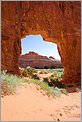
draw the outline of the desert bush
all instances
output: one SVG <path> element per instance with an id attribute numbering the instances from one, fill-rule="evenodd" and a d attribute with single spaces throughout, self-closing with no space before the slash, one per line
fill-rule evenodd
<path id="1" fill-rule="evenodd" d="M 43 78 L 43 82 L 47 83 L 51 88 L 52 85 L 55 89 L 55 87 L 61 88 L 65 88 L 65 85 L 61 82 L 60 82 L 58 78 L 57 78 L 52 75 L 52 76 L 45 78 Z"/>
<path id="2" fill-rule="evenodd" d="M 39 67 L 37 66 L 35 66 L 35 69 L 39 69 Z"/>
<path id="3" fill-rule="evenodd" d="M 50 82 L 48 84 L 51 86 L 61 88 L 65 88 L 65 85 L 61 82 L 60 82 L 58 78 L 52 77 L 50 77 Z"/>
<path id="4" fill-rule="evenodd" d="M 56 86 L 53 90 L 52 88 L 52 92 L 57 96 L 60 97 L 61 93 L 62 94 L 61 90 L 57 87 Z"/>
<path id="5" fill-rule="evenodd" d="M 37 70 L 36 69 L 29 66 L 25 68 L 27 69 L 26 70 L 30 73 L 37 73 Z"/>
<path id="6" fill-rule="evenodd" d="M 38 73 L 36 72 L 38 71 L 33 68 L 29 66 L 28 67 L 27 66 L 22 74 L 24 77 L 29 76 L 33 76 L 34 73 Z"/>
<path id="7" fill-rule="evenodd" d="M 59 82 L 62 77 L 64 73 L 64 70 L 62 69 L 55 69 L 54 72 L 53 76 L 54 74 L 54 78 L 55 76 L 58 80 Z"/>
<path id="8" fill-rule="evenodd" d="M 26 77 L 28 73 L 25 69 L 22 74 L 22 76 Z"/>
<path id="9" fill-rule="evenodd" d="M 50 80 L 48 76 L 47 78 L 43 78 L 43 82 L 48 83 L 49 83 Z"/>
<path id="10" fill-rule="evenodd" d="M 62 94 L 68 95 L 68 93 L 66 89 L 61 89 L 57 87 L 53 88 L 55 89 L 52 89 L 53 94 L 54 94 L 58 97 L 60 97 L 61 93 Z"/>
<path id="11" fill-rule="evenodd" d="M 51 66 L 50 69 L 55 69 L 55 67 L 53 66 Z"/>
<path id="12" fill-rule="evenodd" d="M 49 67 L 48 66 L 44 66 L 44 69 L 48 69 Z"/>
<path id="13" fill-rule="evenodd" d="M 19 82 L 23 82 L 26 80 L 23 78 L 19 78 L 15 75 L 7 74 L 6 71 L 2 71 L 1 74 L 1 91 L 3 95 L 8 95 L 12 93 L 15 93 L 16 92 L 16 88 L 22 84 Z"/>
<path id="14" fill-rule="evenodd" d="M 40 80 L 39 76 L 36 74 L 32 74 L 31 78 L 35 79 Z"/>

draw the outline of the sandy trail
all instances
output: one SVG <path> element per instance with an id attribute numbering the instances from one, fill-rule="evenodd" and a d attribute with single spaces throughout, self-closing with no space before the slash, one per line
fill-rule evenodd
<path id="1" fill-rule="evenodd" d="M 19 89 L 18 90 L 17 95 L 14 95 L 6 96 L 3 98 L 1 98 L 1 115 L 2 121 L 22 121 L 35 120 L 39 121 L 43 120 L 48 121 L 50 120 L 55 121 L 68 121 L 66 120 L 73 121 L 80 121 L 80 105 L 81 101 L 80 96 L 81 98 L 81 93 L 69 93 L 69 95 L 68 96 L 64 95 L 63 94 L 60 98 L 56 97 L 53 98 L 52 96 L 50 97 L 47 96 L 45 92 L 45 91 L 42 90 L 41 91 L 39 86 L 32 83 L 30 84 L 26 83 Z"/>
<path id="2" fill-rule="evenodd" d="M 38 75 L 42 78 L 46 78 L 51 76 L 52 75 L 54 74 L 52 73 L 48 73 L 46 74 L 40 74 Z"/>

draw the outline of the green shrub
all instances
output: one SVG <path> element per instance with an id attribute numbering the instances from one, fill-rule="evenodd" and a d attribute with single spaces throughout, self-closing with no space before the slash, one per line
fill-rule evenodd
<path id="1" fill-rule="evenodd" d="M 60 83 L 59 79 L 53 76 L 49 76 L 51 77 L 43 78 L 43 82 L 47 83 L 50 87 L 51 86 L 61 88 L 65 88 L 65 86 L 61 81 Z"/>
<path id="2" fill-rule="evenodd" d="M 59 79 L 54 77 L 50 77 L 50 82 L 48 83 L 50 87 L 51 86 L 61 88 L 65 88 L 65 86 L 61 81 L 60 83 Z"/>
<path id="3" fill-rule="evenodd" d="M 25 69 L 22 74 L 22 76 L 26 77 L 28 73 Z"/>
<path id="4" fill-rule="evenodd" d="M 58 80 L 59 82 L 62 77 L 64 73 L 64 70 L 62 69 L 55 69 L 54 72 L 53 76 L 54 74 L 54 78 L 55 76 Z"/>
<path id="5" fill-rule="evenodd" d="M 44 69 L 48 69 L 49 67 L 48 66 L 44 66 Z"/>
<path id="6" fill-rule="evenodd" d="M 25 79 L 23 78 L 19 78 L 15 75 L 7 74 L 6 71 L 2 71 L 1 74 L 1 86 L 2 90 L 1 88 L 3 94 L 5 95 L 9 95 L 11 93 L 15 93 L 16 92 L 16 88 L 22 84 L 19 82 L 25 82 Z M 4 89 L 4 87 L 5 87 L 5 88 Z"/>
<path id="7" fill-rule="evenodd" d="M 30 77 L 34 79 L 40 80 L 39 76 L 36 74 L 34 74 Z"/>
<path id="8" fill-rule="evenodd" d="M 49 83 L 50 80 L 48 76 L 47 78 L 43 78 L 43 82 L 48 83 Z"/>
<path id="9" fill-rule="evenodd" d="M 25 69 L 30 73 L 37 73 L 37 70 L 36 69 L 29 66 Z"/>
<path id="10" fill-rule="evenodd" d="M 24 77 L 29 76 L 27 75 L 32 76 L 33 76 L 34 73 L 37 73 L 37 69 L 36 71 L 35 69 L 30 67 L 29 65 L 28 68 L 27 66 L 22 74 Z"/>
<path id="11" fill-rule="evenodd" d="M 57 96 L 60 97 L 61 93 L 62 94 L 61 90 L 57 87 L 56 86 L 53 90 L 52 88 L 52 92 Z"/>
<path id="12" fill-rule="evenodd" d="M 54 94 L 59 97 L 60 97 L 61 93 L 62 94 L 68 95 L 68 93 L 66 89 L 59 89 L 58 87 L 54 87 L 56 88 L 52 89 L 53 94 Z"/>
<path id="13" fill-rule="evenodd" d="M 37 66 L 35 66 L 35 69 L 39 69 L 39 67 Z"/>

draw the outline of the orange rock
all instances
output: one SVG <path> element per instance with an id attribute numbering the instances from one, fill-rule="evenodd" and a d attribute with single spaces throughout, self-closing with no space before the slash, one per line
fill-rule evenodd
<path id="1" fill-rule="evenodd" d="M 18 68 L 18 59 L 21 53 L 21 39 L 26 37 L 27 35 L 34 34 L 41 34 L 43 38 L 45 41 L 49 41 L 57 44 L 58 48 L 61 57 L 62 65 L 63 63 L 65 73 L 64 74 L 64 82 L 80 82 L 81 78 L 81 34 L 80 36 L 81 30 L 81 2 L 72 1 L 70 2 L 59 2 L 55 1 L 49 2 L 50 1 L 45 2 L 41 2 L 35 1 L 37 2 L 27 1 L 2 1 L 1 4 L 1 30 L 2 43 L 1 44 L 2 48 L 1 55 L 1 60 L 2 64 L 1 65 L 2 69 L 7 69 L 9 72 L 14 73 L 18 73 L 19 69 Z M 28 41 L 27 44 L 28 46 Z"/>

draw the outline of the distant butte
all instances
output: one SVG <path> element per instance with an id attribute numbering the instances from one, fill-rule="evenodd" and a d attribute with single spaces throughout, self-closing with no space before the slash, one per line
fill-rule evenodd
<path id="1" fill-rule="evenodd" d="M 30 52 L 28 53 L 27 53 L 23 55 L 22 54 L 19 58 L 19 66 L 24 68 L 28 66 L 30 66 L 36 68 L 59 68 L 63 67 L 60 61 L 57 61 L 54 57 L 50 56 L 49 58 L 46 56 L 38 55 L 38 53 L 34 52 Z"/>

